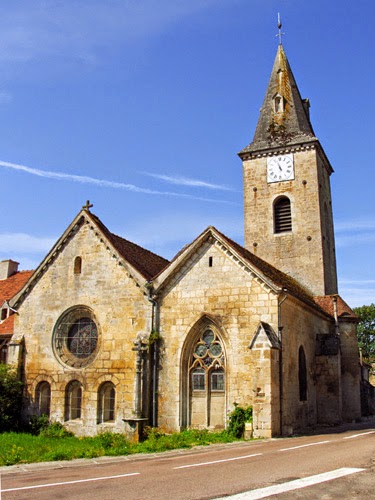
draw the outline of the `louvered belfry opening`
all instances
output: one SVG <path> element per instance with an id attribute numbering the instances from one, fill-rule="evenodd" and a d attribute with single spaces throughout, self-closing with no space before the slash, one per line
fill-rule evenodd
<path id="1" fill-rule="evenodd" d="M 274 207 L 274 232 L 277 233 L 290 232 L 292 229 L 291 204 L 289 198 L 283 196 L 276 200 Z"/>

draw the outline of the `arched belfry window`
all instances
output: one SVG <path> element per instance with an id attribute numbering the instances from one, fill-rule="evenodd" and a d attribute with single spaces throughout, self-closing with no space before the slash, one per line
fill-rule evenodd
<path id="1" fill-rule="evenodd" d="M 285 196 L 280 196 L 282 197 L 278 197 L 274 203 L 274 230 L 275 234 L 292 231 L 291 203 L 289 198 Z"/>
<path id="2" fill-rule="evenodd" d="M 300 401 L 306 401 L 307 399 L 307 375 L 306 358 L 304 350 L 302 346 L 300 346 L 298 356 L 298 369 L 299 391 L 299 397 Z"/>

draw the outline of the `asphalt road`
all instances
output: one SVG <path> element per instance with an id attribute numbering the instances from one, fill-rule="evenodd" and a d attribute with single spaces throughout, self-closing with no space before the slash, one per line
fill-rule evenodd
<path id="1" fill-rule="evenodd" d="M 362 425 L 345 431 L 311 436 L 267 440 L 200 447 L 187 451 L 176 451 L 153 455 L 94 459 L 60 463 L 36 464 L 20 467 L 1 468 L 1 500 L 22 499 L 70 499 L 143 500 L 154 499 L 168 500 L 211 499 L 252 491 L 240 499 L 272 498 L 285 499 L 375 499 L 375 425 Z M 334 477 L 321 483 L 322 476 L 318 476 L 316 484 L 301 488 L 299 480 L 331 472 Z M 347 468 L 361 469 L 336 478 L 337 473 L 346 474 Z M 291 491 L 284 490 L 297 487 Z"/>

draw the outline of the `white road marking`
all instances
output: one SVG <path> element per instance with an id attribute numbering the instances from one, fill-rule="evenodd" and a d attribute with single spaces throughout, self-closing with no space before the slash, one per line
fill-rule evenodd
<path id="1" fill-rule="evenodd" d="M 175 467 L 172 469 L 180 469 L 187 468 L 196 467 L 214 464 L 221 463 L 238 460 L 250 458 L 263 455 L 261 454 L 263 453 L 257 453 L 259 454 L 255 454 L 249 455 L 236 457 L 227 459 L 223 459 L 214 461 L 198 463 L 186 465 Z"/>
<path id="2" fill-rule="evenodd" d="M 286 451 L 298 449 L 306 447 L 308 447 L 325 444 L 330 442 L 328 439 L 327 441 L 323 441 L 314 443 L 311 443 L 303 445 L 296 446 L 288 448 L 284 448 L 277 451 Z"/>
<path id="3" fill-rule="evenodd" d="M 350 439 L 359 437 L 370 434 L 375 433 L 375 430 L 371 430 L 373 431 L 364 432 L 364 433 L 357 434 L 350 436 L 345 437 L 344 439 Z"/>
<path id="4" fill-rule="evenodd" d="M 336 470 L 292 481 L 286 483 L 258 489 L 230 496 L 221 497 L 214 500 L 257 500 L 278 494 L 299 489 L 332 480 L 365 470 L 366 469 L 354 468 L 342 468 Z"/>
<path id="5" fill-rule="evenodd" d="M 105 480 L 114 479 L 131 476 L 140 475 L 140 473 L 129 473 L 125 474 L 113 476 L 99 477 L 79 480 L 69 481 L 65 482 L 51 483 L 36 485 L 23 487 L 6 489 L 2 490 L 2 492 L 6 492 L 24 490 L 51 487 L 58 486 L 62 486 L 70 484 L 74 484 L 88 482 L 98 481 Z"/>

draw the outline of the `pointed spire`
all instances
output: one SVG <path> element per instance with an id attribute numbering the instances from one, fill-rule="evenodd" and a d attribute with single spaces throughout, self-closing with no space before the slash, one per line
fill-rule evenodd
<path id="1" fill-rule="evenodd" d="M 252 143 L 239 153 L 243 153 L 289 145 L 296 144 L 303 142 L 316 140 L 312 126 L 309 117 L 309 103 L 307 99 L 302 99 L 288 61 L 280 37 L 280 41 L 265 97 L 261 110 L 255 134 Z M 279 25 L 281 30 L 281 23 L 279 19 Z"/>

